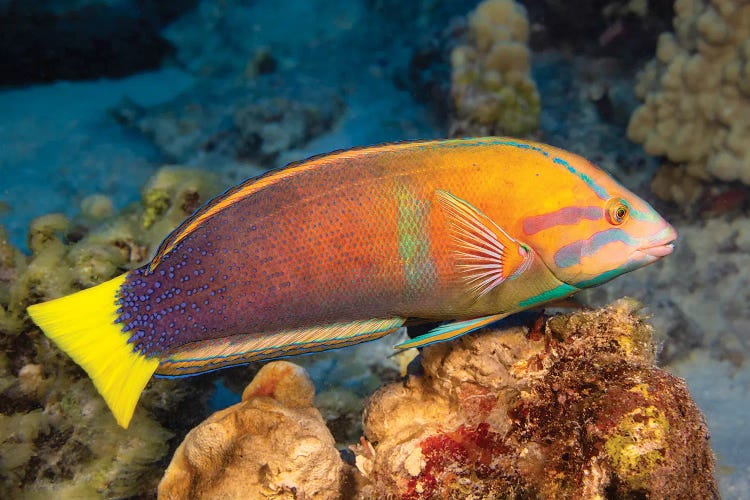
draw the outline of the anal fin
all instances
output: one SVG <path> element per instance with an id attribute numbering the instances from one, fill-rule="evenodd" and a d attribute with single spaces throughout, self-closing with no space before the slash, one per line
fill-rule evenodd
<path id="1" fill-rule="evenodd" d="M 166 378 L 176 378 L 198 374 L 240 364 L 338 348 L 376 339 L 393 332 L 404 324 L 405 318 L 389 318 L 357 321 L 305 328 L 269 334 L 243 334 L 187 344 L 171 352 L 161 360 L 155 376 Z"/>
<path id="2" fill-rule="evenodd" d="M 401 350 L 411 348 L 422 347 L 436 343 L 448 341 L 464 335 L 478 329 L 504 318 L 507 314 L 497 314 L 468 320 L 454 322 L 439 326 L 422 335 L 404 342 L 394 347 Z"/>

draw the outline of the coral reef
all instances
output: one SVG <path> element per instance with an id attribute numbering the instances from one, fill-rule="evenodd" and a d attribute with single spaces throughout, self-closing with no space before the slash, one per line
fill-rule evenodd
<path id="1" fill-rule="evenodd" d="M 469 16 L 468 44 L 456 47 L 451 54 L 452 76 L 451 91 L 455 107 L 456 119 L 453 125 L 453 135 L 505 135 L 524 136 L 538 129 L 541 104 L 539 94 L 530 74 L 530 52 L 527 46 L 529 26 L 524 7 L 513 0 L 485 0 Z"/>
<path id="2" fill-rule="evenodd" d="M 211 386 L 208 380 L 193 382 L 153 381 L 145 392 L 129 429 L 125 430 L 118 426 L 88 378 L 68 357 L 61 354 L 27 319 L 25 309 L 31 303 L 60 296 L 98 283 L 144 262 L 166 233 L 218 189 L 216 180 L 208 174 L 188 169 L 169 167 L 157 172 L 144 189 L 142 203 L 126 208 L 121 214 L 109 217 L 111 206 L 107 199 L 95 198 L 85 202 L 81 219 L 72 221 L 59 213 L 39 217 L 31 225 L 27 242 L 32 255 L 27 257 L 8 243 L 4 232 L 0 227 L 0 457 L 0 488 L 8 498 L 30 496 L 66 498 L 125 497 L 153 492 L 160 475 L 159 465 L 169 452 L 172 433 L 192 425 L 195 417 L 205 411 L 207 396 L 196 396 L 196 385 Z M 174 415 L 188 399 L 193 406 L 175 423 Z"/>
<path id="3" fill-rule="evenodd" d="M 708 446 L 708 430 L 683 381 L 655 367 L 651 330 L 635 312 L 636 304 L 623 300 L 605 309 L 537 319 L 531 327 L 513 325 L 501 331 L 486 331 L 466 336 L 456 342 L 426 347 L 422 353 L 423 376 L 412 376 L 404 383 L 388 385 L 373 395 L 367 407 L 364 422 L 367 441 L 357 448 L 357 466 L 370 482 L 361 493 L 364 498 L 392 495 L 402 498 L 590 498 L 643 496 L 652 498 L 681 497 L 718 498 L 713 472 L 714 458 Z"/>
<path id="4" fill-rule="evenodd" d="M 649 154 L 665 156 L 671 162 L 682 165 L 687 175 L 702 180 L 740 181 L 750 185 L 750 46 L 750 3 L 744 0 L 676 0 L 675 5 L 674 32 L 660 35 L 655 59 L 646 65 L 639 77 L 636 92 L 645 103 L 633 113 L 628 129 L 628 136 L 634 141 L 642 144 Z M 694 187 L 679 187 L 675 193 L 658 186 L 657 191 L 678 201 L 692 201 L 698 197 L 692 194 Z"/>
<path id="5" fill-rule="evenodd" d="M 177 450 L 159 486 L 159 497 L 167 499 L 198 498 L 339 498 L 346 481 L 346 467 L 334 446 L 334 440 L 319 412 L 313 407 L 314 387 L 306 372 L 299 366 L 283 361 L 267 363 L 243 392 L 242 402 L 216 413 L 190 432 Z"/>

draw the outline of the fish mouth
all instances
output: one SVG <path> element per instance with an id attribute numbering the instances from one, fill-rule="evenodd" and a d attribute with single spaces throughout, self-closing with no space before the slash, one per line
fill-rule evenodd
<path id="1" fill-rule="evenodd" d="M 639 249 L 639 251 L 643 253 L 652 257 L 659 258 L 664 257 L 672 253 L 674 249 L 674 245 L 673 240 L 672 242 Z"/>
<path id="2" fill-rule="evenodd" d="M 638 252 L 655 260 L 671 254 L 674 250 L 674 243 L 677 238 L 677 233 L 673 227 L 667 224 L 665 228 L 649 241 L 649 245 L 638 249 Z"/>
<path id="3" fill-rule="evenodd" d="M 672 229 L 672 234 L 668 235 L 668 237 L 647 247 L 639 248 L 638 251 L 646 255 L 659 259 L 670 254 L 674 251 L 674 243 L 677 236 Z"/>

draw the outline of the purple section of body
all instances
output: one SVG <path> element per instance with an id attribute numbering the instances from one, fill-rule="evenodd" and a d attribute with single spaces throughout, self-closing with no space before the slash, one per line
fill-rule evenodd
<path id="1" fill-rule="evenodd" d="M 391 197 L 384 196 L 384 185 L 377 189 L 362 185 L 363 168 L 343 170 L 334 179 L 316 178 L 320 184 L 338 187 L 320 192 L 298 180 L 265 193 L 256 193 L 220 212 L 199 226 L 167 254 L 151 275 L 143 268 L 132 271 L 120 291 L 120 320 L 136 350 L 148 355 L 158 355 L 187 343 L 239 334 L 277 332 L 295 328 L 361 319 L 394 317 L 392 306 L 403 303 L 402 264 L 398 257 L 395 206 Z"/>

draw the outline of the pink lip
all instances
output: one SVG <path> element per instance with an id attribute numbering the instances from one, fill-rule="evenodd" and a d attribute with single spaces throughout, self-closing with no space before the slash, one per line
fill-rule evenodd
<path id="1" fill-rule="evenodd" d="M 674 249 L 673 243 L 669 243 L 667 244 L 659 245 L 647 248 L 640 249 L 640 251 L 648 255 L 659 258 L 666 256 L 672 253 Z"/>

